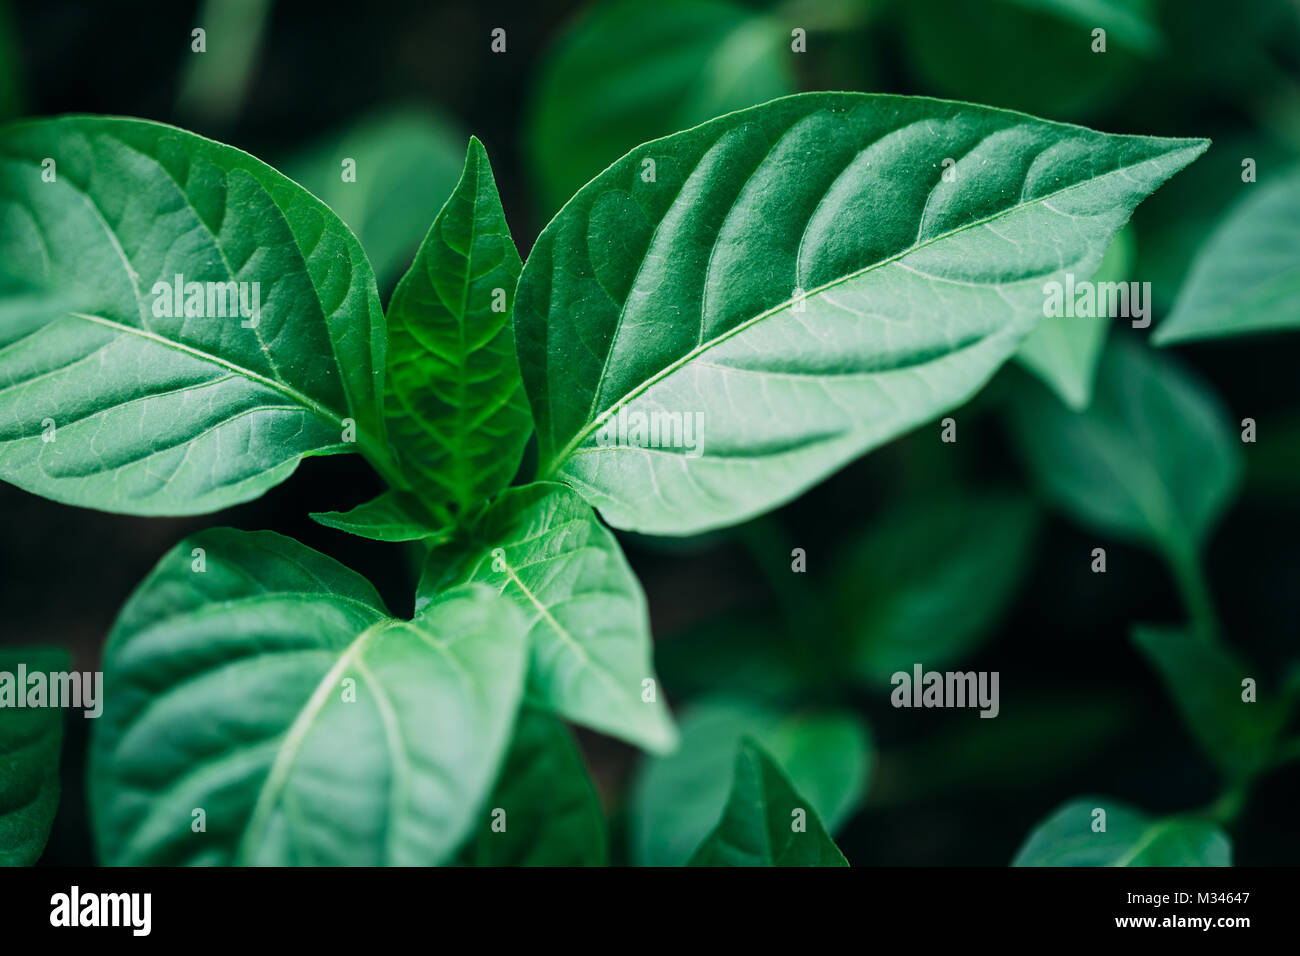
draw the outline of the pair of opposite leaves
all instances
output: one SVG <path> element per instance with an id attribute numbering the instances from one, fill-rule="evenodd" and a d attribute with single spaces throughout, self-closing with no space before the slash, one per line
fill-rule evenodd
<path id="1" fill-rule="evenodd" d="M 426 861 L 446 858 L 470 823 L 428 809 L 476 805 L 492 782 L 521 693 L 514 666 L 460 670 L 434 617 L 448 587 L 479 579 L 507 592 L 527 614 L 531 691 L 562 715 L 655 748 L 672 745 L 667 713 L 639 698 L 650 661 L 643 595 L 588 501 L 615 527 L 679 535 L 737 522 L 785 501 L 848 460 L 970 397 L 1012 353 L 1041 316 L 1042 283 L 1067 271 L 1088 275 L 1138 202 L 1206 148 L 1204 141 L 1109 135 L 959 103 L 857 94 L 805 94 L 734 114 L 635 149 L 577 194 L 541 235 L 521 274 L 481 147 L 472 144 L 465 175 L 383 315 L 371 271 L 354 236 L 315 198 L 246 154 L 158 124 L 91 117 L 25 122 L 0 133 L 0 252 L 9 274 L 0 321 L 0 476 L 59 501 L 148 515 L 208 511 L 253 497 L 288 476 L 302 456 L 360 449 L 400 494 L 381 502 L 387 537 L 428 536 L 427 515 L 475 507 L 507 484 L 535 426 L 542 483 L 503 493 L 472 525 L 469 548 L 435 550 L 415 622 L 395 622 L 368 595 L 320 635 L 293 620 L 327 613 L 337 591 L 310 573 L 288 592 L 257 581 L 267 561 L 313 566 L 291 541 L 223 532 L 215 550 L 236 591 L 189 573 L 187 551 L 172 552 L 132 601 L 161 609 L 153 623 L 134 625 L 125 610 L 107 652 L 123 702 L 97 737 L 102 844 L 109 859 L 255 858 L 263 845 L 278 859 L 341 860 L 343 833 L 370 834 L 374 860 L 402 859 L 399 842 Z M 368 727 L 385 773 L 313 774 L 310 750 L 340 667 L 427 654 L 424 667 L 374 663 Z M 438 662 L 483 684 L 437 725 L 475 728 L 474 768 L 447 754 L 424 754 L 404 730 L 399 675 L 434 677 Z M 147 291 L 178 273 L 194 282 L 260 282 L 262 313 L 255 329 L 222 319 L 157 315 Z M 702 453 L 601 443 L 601 427 L 621 414 L 705 414 Z M 257 717 L 239 713 L 226 673 L 259 674 L 283 649 L 295 676 Z M 229 792 L 238 830 L 197 850 L 177 806 Z M 204 639 L 213 646 L 199 673 L 135 668 L 151 650 Z M 219 637 L 229 600 L 256 607 L 240 639 Z M 503 609 L 492 627 L 508 658 L 512 628 Z M 312 816 L 327 807 L 349 810 L 336 831 Z M 262 612 L 295 595 L 298 609 L 269 623 Z M 491 308 L 498 289 L 514 295 L 513 316 Z M 158 746 L 162 726 L 190 728 L 167 748 Z M 43 158 L 58 156 L 55 181 L 42 180 Z M 473 708 L 490 698 L 496 720 Z M 452 592 L 473 607 L 481 595 Z"/>

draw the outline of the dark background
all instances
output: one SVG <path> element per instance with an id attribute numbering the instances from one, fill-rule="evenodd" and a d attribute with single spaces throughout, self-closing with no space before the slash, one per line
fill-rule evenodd
<path id="1" fill-rule="evenodd" d="M 895 711 L 883 692 L 832 698 L 862 710 L 872 726 L 879 754 L 867 803 L 838 839 L 853 864 L 1005 864 L 1034 824 L 1062 801 L 1080 793 L 1109 793 L 1156 813 L 1195 808 L 1214 799 L 1219 783 L 1126 634 L 1133 621 L 1179 622 L 1184 614 L 1165 567 L 1154 554 L 1093 535 L 1058 514 L 1045 521 L 1030 569 L 1006 614 L 966 667 L 1001 671 L 1004 716 L 1025 699 L 1072 701 L 1086 728 L 989 753 L 950 773 L 926 763 L 946 742 L 970 739 L 971 712 Z M 396 101 L 434 104 L 486 143 L 521 254 L 544 225 L 522 134 L 543 52 L 582 4 L 567 2 L 274 4 L 242 107 L 227 121 L 186 114 L 176 106 L 197 5 L 185 2 L 92 4 L 44 0 L 9 5 L 23 114 L 112 113 L 170 121 L 240 147 L 274 164 L 306 143 Z M 351 507 L 382 489 L 359 456 L 308 458 L 291 479 L 255 502 L 211 516 L 149 520 L 65 507 L 0 483 L 0 640 L 7 644 L 58 643 L 72 648 L 76 668 L 92 669 L 119 607 L 160 556 L 186 534 L 214 525 L 277 530 L 333 556 L 374 580 L 394 612 L 409 613 L 414 582 L 400 549 L 322 528 L 306 513 Z M 1009 367 L 973 405 L 959 412 L 960 443 L 940 447 L 935 424 L 874 452 L 753 527 L 684 542 L 623 541 L 648 595 L 656 640 L 677 650 L 717 623 L 783 614 L 768 568 L 788 565 L 790 542 L 808 550 L 807 600 L 817 601 L 836 553 L 899 500 L 941 491 L 997 487 L 1033 494 L 993 410 L 1026 373 Z M 1208 571 L 1228 639 L 1269 675 L 1296 656 L 1300 607 L 1300 379 L 1298 337 L 1271 336 L 1176 350 L 1218 389 L 1235 422 L 1248 415 L 1260 422 L 1260 445 L 1248 447 L 1247 481 L 1208 549 Z M 1135 62 L 1111 93 L 1080 106 L 1064 96 L 1034 111 L 1115 132 L 1264 139 L 1294 160 L 1300 115 L 1296 60 L 1295 3 L 1190 1 L 1164 4 L 1159 18 L 1172 44 L 1163 54 Z M 919 4 L 907 15 L 886 5 L 858 26 L 818 36 L 815 51 L 795 64 L 800 87 L 946 95 L 1012 107 L 1043 90 L 1017 70 L 1043 69 L 1038 20 L 970 35 L 965 51 L 989 82 L 957 95 L 916 65 L 904 35 L 904 16 L 1004 17 L 1003 2 Z M 1300 859 L 1300 765 L 1264 780 L 1232 833 L 1238 864 L 1293 864 Z M 83 776 L 87 721 L 67 721 L 63 801 L 44 863 L 90 863 Z M 1143 235 L 1171 235 L 1194 249 L 1204 231 L 1196 196 L 1171 186 L 1138 212 L 1138 279 L 1143 279 Z M 638 755 L 615 741 L 584 733 L 581 740 L 615 823 L 616 860 L 627 776 Z M 1099 544 L 1108 550 L 1110 573 L 1092 575 L 1085 556 Z M 508 28 L 508 54 L 489 53 L 489 31 Z M 788 622 L 791 640 L 800 640 L 812 617 L 795 611 Z M 660 662 L 664 685 L 676 707 L 674 670 Z M 809 687 L 807 700 L 825 700 L 827 692 Z"/>

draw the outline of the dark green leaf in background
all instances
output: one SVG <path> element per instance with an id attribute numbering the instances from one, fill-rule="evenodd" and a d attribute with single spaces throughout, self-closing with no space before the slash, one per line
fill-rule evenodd
<path id="1" fill-rule="evenodd" d="M 1034 507 L 1022 498 L 1000 495 L 974 495 L 943 500 L 931 497 L 892 509 L 835 564 L 831 598 L 850 642 L 848 672 L 865 683 L 886 684 L 894 672 L 911 670 L 917 662 L 932 670 L 962 659 L 986 635 L 1013 596 L 1030 562 L 1037 523 Z"/>
<path id="2" fill-rule="evenodd" d="M 1231 841 L 1223 831 L 1210 822 L 1184 818 L 1155 818 L 1117 801 L 1102 797 L 1082 797 L 1061 806 L 1034 829 L 1012 862 L 1013 866 L 1065 866 L 1168 867 L 1231 866 Z M 1105 810 L 1106 831 L 1093 832 L 1093 811 L 1098 808 Z"/>
<path id="3" fill-rule="evenodd" d="M 526 706 L 520 711 L 513 738 L 495 790 L 488 801 L 485 821 L 477 828 L 466 859 L 477 866 L 602 866 L 607 864 L 608 842 L 602 806 L 572 735 L 561 721 L 546 711 Z M 504 830 L 493 829 L 494 817 L 486 815 L 503 810 Z"/>
<path id="4" fill-rule="evenodd" d="M 58 808 L 60 793 L 59 765 L 65 710 L 52 707 L 23 708 L 0 706 L 0 866 L 26 866 L 34 864 L 43 852 Z M 70 668 L 69 654 L 61 649 L 43 647 L 27 649 L 0 648 L 0 672 L 7 672 L 16 683 L 19 664 L 25 664 L 28 673 L 68 672 Z M 15 693 L 26 694 L 27 687 L 14 686 Z"/>
<path id="5" fill-rule="evenodd" d="M 795 791 L 778 766 L 754 741 L 746 738 L 742 742 L 735 760 L 734 778 L 730 795 L 717 826 L 689 859 L 690 866 L 731 867 L 821 866 L 844 867 L 849 864 L 825 830 L 810 804 Z M 795 829 L 796 816 L 802 817 L 803 830 Z"/>
<path id="6" fill-rule="evenodd" d="M 464 512 L 504 488 L 513 478 L 532 426 L 516 358 L 510 313 L 521 263 L 509 231 L 484 147 L 471 138 L 462 179 L 432 225 L 410 269 L 399 283 L 387 310 L 389 336 L 386 411 L 390 436 L 403 469 L 415 487 L 431 502 L 450 502 Z"/>
<path id="7" fill-rule="evenodd" d="M 303 456 L 361 450 L 382 470 L 388 457 L 379 407 L 386 337 L 373 275 L 360 245 L 336 216 L 296 184 L 243 152 L 161 124 L 127 119 L 71 117 L 23 122 L 0 130 L 0 263 L 48 294 L 0 323 L 0 478 L 62 503 L 133 514 L 168 515 L 204 513 L 252 499 L 289 476 Z M 186 283 L 259 283 L 260 317 L 252 328 L 237 314 L 193 316 L 163 317 L 155 283 L 173 283 L 179 273 Z M 355 443 L 349 443 L 348 419 L 355 424 Z"/>
<path id="8" fill-rule="evenodd" d="M 506 751 L 522 691 L 527 657 L 524 621 L 514 606 L 483 587 L 459 589 L 424 605 L 411 622 L 391 618 L 370 583 L 331 559 L 279 534 L 215 529 L 188 539 L 169 552 L 124 606 L 104 654 L 106 705 L 92 737 L 90 803 L 100 858 L 106 864 L 436 865 L 449 859 L 477 821 Z"/>
<path id="9" fill-rule="evenodd" d="M 1300 166 L 1285 172 L 1264 176 L 1214 231 L 1197 256 L 1171 314 L 1160 323 L 1153 340 L 1161 345 L 1245 334 L 1300 329 Z"/>
<path id="10" fill-rule="evenodd" d="M 1272 681 L 1261 681 L 1262 673 L 1245 665 L 1232 651 L 1216 643 L 1198 640 L 1188 632 L 1137 626 L 1131 635 L 1134 643 L 1159 674 L 1174 705 L 1208 756 L 1232 779 L 1239 779 L 1262 769 L 1270 758 L 1272 747 L 1285 719 L 1286 709 Z M 1243 678 L 1256 679 L 1256 701 L 1243 701 Z"/>
<path id="11" fill-rule="evenodd" d="M 391 107 L 364 117 L 288 158 L 281 169 L 327 204 L 360 239 L 383 289 L 389 289 L 407 267 L 432 221 L 456 185 L 463 169 L 465 135 L 448 119 L 423 107 Z M 354 183 L 343 180 L 343 160 L 355 160 L 356 176 Z"/>
<path id="12" fill-rule="evenodd" d="M 873 746 L 868 728 L 856 715 L 841 711 L 824 710 L 787 712 L 739 698 L 718 698 L 696 702 L 681 718 L 681 742 L 675 753 L 646 759 L 634 783 L 631 811 L 633 861 L 641 866 L 682 866 L 719 819 L 726 803 L 738 747 L 743 738 L 752 737 L 773 759 L 832 834 L 845 823 L 865 796 L 871 773 Z"/>
<path id="13" fill-rule="evenodd" d="M 538 430 L 540 475 L 569 481 L 616 527 L 660 534 L 686 534 L 731 524 L 781 504 L 856 456 L 967 400 L 1011 354 L 1043 314 L 1043 282 L 1066 271 L 1090 275 L 1137 203 L 1205 149 L 1205 141 L 1107 135 L 996 110 L 941 101 L 860 94 L 806 94 L 742 111 L 635 149 L 581 191 L 542 233 L 524 269 L 515 310 L 519 358 Z M 653 415 L 671 434 L 655 448 L 632 430 Z M 685 439 L 685 422 L 701 422 L 694 448 Z"/>
<path id="14" fill-rule="evenodd" d="M 735 110 L 751 106 L 794 91 L 790 65 L 789 30 L 772 17 L 728 0 L 657 0 L 652 16 L 640 0 L 617 0 L 590 5 L 548 53 L 533 104 L 528 136 L 532 168 L 549 216 L 586 182 L 634 146 Z"/>
<path id="15" fill-rule="evenodd" d="M 1013 434 L 1024 459 L 1046 494 L 1074 517 L 1096 530 L 1155 546 L 1173 556 L 1195 554 L 1231 500 L 1241 473 L 1241 454 L 1238 439 L 1219 400 L 1207 386 L 1167 356 L 1128 341 L 1115 340 L 1103 355 L 1094 400 L 1086 412 L 1074 412 L 1040 389 L 1025 393 L 1012 407 Z"/>

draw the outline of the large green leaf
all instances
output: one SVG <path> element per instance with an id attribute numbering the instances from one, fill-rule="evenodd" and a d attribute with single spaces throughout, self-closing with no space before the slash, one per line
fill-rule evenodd
<path id="1" fill-rule="evenodd" d="M 390 617 L 370 583 L 332 560 L 280 535 L 216 529 L 188 539 L 169 552 L 126 604 L 109 639 L 104 662 L 107 703 L 91 744 L 91 808 L 100 858 L 107 864 L 435 865 L 446 860 L 469 833 L 495 780 L 522 693 L 526 656 L 522 615 L 484 587 L 447 592 L 407 622 Z"/>
<path id="2" fill-rule="evenodd" d="M 729 784 L 738 746 L 744 737 L 752 737 L 774 760 L 830 832 L 835 832 L 853 813 L 865 793 L 871 772 L 872 744 L 868 728 L 853 714 L 836 711 L 784 712 L 742 699 L 717 698 L 698 702 L 687 711 L 681 722 L 681 744 L 673 754 L 647 759 L 634 782 L 631 819 L 634 861 L 641 866 L 682 866 L 720 818 L 727 801 Z"/>
<path id="3" fill-rule="evenodd" d="M 519 359 L 538 428 L 540 475 L 572 482 L 616 528 L 683 535 L 733 523 L 786 501 L 849 460 L 969 398 L 1013 352 L 1043 313 L 1043 282 L 1066 272 L 1090 274 L 1138 201 L 1205 149 L 1205 141 L 1107 135 L 998 110 L 936 100 L 860 94 L 805 94 L 745 110 L 634 149 L 584 188 L 543 231 L 525 266 L 515 307 Z M 659 448 L 638 425 L 656 427 Z"/>
<path id="4" fill-rule="evenodd" d="M 432 225 L 410 269 L 398 285 L 387 311 L 389 342 L 386 411 L 390 435 L 402 465 L 415 487 L 432 501 L 453 503 L 464 511 L 500 491 L 513 479 L 532 425 L 516 358 L 510 309 L 522 263 L 511 238 L 484 147 L 477 139 L 471 139 L 461 180 Z"/>
<path id="5" fill-rule="evenodd" d="M 384 289 L 390 288 L 410 262 L 429 225 L 454 188 L 462 171 L 464 134 L 442 115 L 417 106 L 394 106 L 372 113 L 316 142 L 286 160 L 281 170 L 321 199 L 339 215 L 360 240 Z M 355 163 L 355 179 L 344 166 L 348 159 Z"/>
<path id="6" fill-rule="evenodd" d="M 1047 393 L 1028 394 L 1011 406 L 1012 431 L 1023 457 L 1047 494 L 1073 516 L 1100 531 L 1158 546 L 1169 555 L 1194 554 L 1230 501 L 1241 474 L 1240 448 L 1222 405 L 1212 391 L 1168 357 L 1131 342 L 1115 340 L 1102 358 L 1094 401 L 1084 413 L 1073 412 Z"/>
<path id="7" fill-rule="evenodd" d="M 520 712 L 513 739 L 499 781 L 488 803 L 493 815 L 480 823 L 465 859 L 477 866 L 602 866 L 607 863 L 608 845 L 603 808 L 572 735 L 560 720 L 545 711 L 525 706 Z"/>
<path id="8" fill-rule="evenodd" d="M 0 130 L 0 263 L 46 294 L 29 294 L 19 309 L 0 302 L 0 478 L 60 502 L 135 514 L 199 514 L 253 498 L 289 476 L 303 456 L 361 449 L 383 470 L 388 459 L 378 396 L 383 374 L 385 332 L 373 275 L 358 242 L 336 216 L 302 188 L 243 152 L 161 124 L 127 119 L 72 117 L 19 123 Z M 258 290 L 260 318 L 244 320 L 214 296 L 204 299 L 204 317 L 157 315 L 170 296 L 154 286 L 179 276 L 187 283 L 247 283 L 245 294 Z M 58 178 L 43 182 L 46 168 Z"/>
<path id="9" fill-rule="evenodd" d="M 735 867 L 819 866 L 844 867 L 849 864 L 828 834 L 809 803 L 797 793 L 773 760 L 752 740 L 744 739 L 735 760 L 734 780 L 729 799 L 717 826 L 689 859 L 690 866 Z"/>
<path id="10" fill-rule="evenodd" d="M 1016 356 L 1017 361 L 1041 379 L 1070 407 L 1077 410 L 1085 409 L 1091 401 L 1097 368 L 1111 324 L 1123 319 L 1102 314 L 1095 316 L 1046 316 L 1021 344 Z M 1095 283 L 1129 281 L 1133 252 L 1132 225 L 1125 227 L 1112 242 L 1091 281 Z"/>
<path id="11" fill-rule="evenodd" d="M 659 0 L 651 17 L 640 0 L 617 0 L 592 6 L 564 33 L 545 61 L 532 106 L 528 135 L 532 169 L 550 213 L 559 208 L 577 189 L 628 150 L 638 144 L 793 91 L 789 29 L 777 20 L 727 0 Z"/>
<path id="12" fill-rule="evenodd" d="M 1186 818 L 1154 818 L 1117 801 L 1101 797 L 1077 798 L 1062 806 L 1034 829 L 1016 855 L 1012 866 L 1090 867 L 1095 866 L 1137 867 L 1231 866 L 1231 841 L 1225 833 L 1210 822 Z M 1093 829 L 1097 809 L 1105 810 L 1105 831 L 1096 833 Z"/>
<path id="13" fill-rule="evenodd" d="M 1295 168 L 1253 188 L 1245 200 L 1236 205 L 1206 242 L 1195 261 L 1171 315 L 1161 323 L 1153 339 L 1157 345 L 1300 328 L 1300 168 Z"/>
<path id="14" fill-rule="evenodd" d="M 1247 667 L 1233 652 L 1214 641 L 1199 640 L 1191 633 L 1148 627 L 1136 627 L 1131 639 L 1159 674 L 1182 717 L 1210 758 L 1229 776 L 1237 779 L 1262 770 L 1271 756 L 1272 746 L 1286 718 L 1286 706 L 1273 687 L 1257 688 L 1257 700 L 1243 701 L 1243 679 L 1252 678 L 1259 682 L 1260 673 Z"/>
<path id="15" fill-rule="evenodd" d="M 10 701 L 8 706 L 0 706 L 0 867 L 33 865 L 43 853 L 58 808 L 60 792 L 59 763 L 63 731 L 64 710 L 53 707 L 17 708 Z M 0 670 L 14 683 L 13 692 L 24 695 L 28 689 L 17 684 L 19 664 L 25 665 L 27 674 L 37 673 L 68 672 L 69 656 L 65 651 L 51 648 L 18 649 L 0 648 Z"/>
<path id="16" fill-rule="evenodd" d="M 561 484 L 539 483 L 504 491 L 467 532 L 467 539 L 431 552 L 420 584 L 417 605 L 435 598 L 445 588 L 469 581 L 485 582 L 512 599 L 524 611 L 530 623 L 530 696 L 568 719 L 657 751 L 673 747 L 677 735 L 653 671 L 648 614 L 644 595 L 615 538 L 578 494 Z"/>
<path id="17" fill-rule="evenodd" d="M 834 604 L 850 643 L 847 663 L 852 674 L 862 681 L 885 684 L 896 671 L 910 671 L 916 662 L 932 669 L 960 659 L 986 635 L 1014 594 L 1029 563 L 1038 518 L 1033 508 L 1022 499 L 997 494 L 921 501 L 891 511 L 835 565 L 832 592 Z"/>

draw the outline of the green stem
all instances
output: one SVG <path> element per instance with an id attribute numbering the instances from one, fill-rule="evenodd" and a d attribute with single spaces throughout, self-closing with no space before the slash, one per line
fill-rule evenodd
<path id="1" fill-rule="evenodd" d="M 1193 549 L 1177 546 L 1172 546 L 1165 549 L 1171 571 L 1190 620 L 1191 629 L 1195 637 L 1208 643 L 1217 639 L 1219 628 L 1217 614 L 1214 607 L 1212 595 L 1198 553 Z"/>

